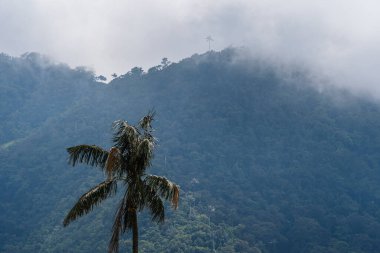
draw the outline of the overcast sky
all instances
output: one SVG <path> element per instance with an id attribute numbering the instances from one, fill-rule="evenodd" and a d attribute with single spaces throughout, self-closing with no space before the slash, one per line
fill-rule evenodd
<path id="1" fill-rule="evenodd" d="M 329 0 L 308 1 L 302 0 L 253 0 L 249 1 L 201 0 L 40 0 L 0 0 L 0 51 L 16 56 L 33 51 L 45 54 L 60 62 L 64 62 L 74 66 L 83 65 L 94 69 L 99 74 L 109 75 L 114 72 L 121 74 L 126 73 L 132 66 L 141 66 L 145 69 L 158 64 L 164 56 L 173 62 L 193 54 L 207 51 L 208 45 L 205 39 L 209 34 L 215 39 L 211 46 L 216 51 L 229 46 L 248 47 L 253 53 L 280 61 L 304 64 L 331 77 L 335 83 L 380 94 L 380 2 L 376 0 Z"/>

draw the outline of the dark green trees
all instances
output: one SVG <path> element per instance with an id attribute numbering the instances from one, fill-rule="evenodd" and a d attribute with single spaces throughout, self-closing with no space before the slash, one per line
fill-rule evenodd
<path id="1" fill-rule="evenodd" d="M 108 152 L 97 146 L 83 145 L 71 147 L 67 149 L 70 159 L 70 163 L 74 166 L 78 163 L 83 163 L 101 168 L 106 174 L 106 180 L 91 189 L 80 197 L 78 201 L 63 220 L 64 227 L 79 217 L 86 214 L 102 201 L 116 193 L 118 186 L 124 187 L 124 194 L 117 210 L 112 230 L 112 234 L 109 246 L 109 252 L 118 252 L 120 234 L 132 229 L 133 247 L 133 253 L 138 252 L 138 232 L 137 213 L 146 207 L 151 211 L 152 219 L 157 222 L 163 222 L 165 217 L 162 198 L 166 200 L 171 200 L 173 208 L 177 208 L 179 197 L 179 187 L 164 177 L 146 174 L 146 170 L 150 167 L 155 145 L 155 139 L 152 134 L 152 124 L 154 113 L 149 113 L 142 118 L 137 126 L 130 125 L 125 121 L 116 121 L 114 124 L 115 133 L 113 139 L 114 145 Z"/>

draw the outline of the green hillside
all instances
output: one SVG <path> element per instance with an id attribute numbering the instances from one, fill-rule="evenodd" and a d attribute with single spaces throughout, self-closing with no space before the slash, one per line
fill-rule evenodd
<path id="1" fill-rule="evenodd" d="M 177 212 L 168 211 L 166 224 L 159 226 L 150 224 L 149 215 L 141 214 L 141 252 L 213 252 L 213 246 L 217 252 L 378 252 L 380 245 L 380 107 L 373 101 L 353 96 L 349 92 L 332 88 L 316 89 L 306 71 L 289 66 L 285 69 L 262 59 L 242 59 L 239 49 L 228 49 L 194 56 L 169 65 L 160 65 L 143 72 L 138 67 L 106 84 L 97 82 L 94 74 L 83 68 L 71 69 L 65 65 L 52 63 L 38 54 L 27 54 L 19 58 L 0 55 L 0 252 L 106 252 L 116 201 L 108 201 L 81 220 L 63 229 L 62 220 L 69 209 L 83 192 L 101 180 L 103 173 L 88 167 L 71 168 L 67 163 L 66 147 L 84 143 L 110 147 L 112 134 L 111 123 L 117 119 L 126 119 L 133 124 L 152 107 L 157 114 L 154 124 L 159 143 L 151 172 L 166 176 L 181 186 L 182 201 Z"/>

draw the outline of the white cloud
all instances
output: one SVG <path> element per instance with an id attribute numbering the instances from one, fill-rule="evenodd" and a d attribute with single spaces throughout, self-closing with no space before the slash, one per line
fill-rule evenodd
<path id="1" fill-rule="evenodd" d="M 363 90 L 380 95 L 380 79 L 377 74 L 380 63 L 380 17 L 378 13 L 380 3 L 374 0 L 352 1 L 333 0 L 329 1 L 280 0 L 232 1 L 220 0 L 216 1 L 196 0 L 141 0 L 137 1 L 117 0 L 0 0 L 0 31 L 2 35 L 0 42 L 0 50 L 13 55 L 19 55 L 27 51 L 37 51 L 51 56 L 58 61 L 67 62 L 72 65 L 84 65 L 92 67 L 100 74 L 124 73 L 137 64 L 146 68 L 159 63 L 163 56 L 175 61 L 193 54 L 205 52 L 208 47 L 205 37 L 210 34 L 214 37 L 213 48 L 219 50 L 229 46 L 247 46 L 254 53 L 279 61 L 303 63 L 331 77 L 335 83 L 353 88 L 358 91 Z"/>

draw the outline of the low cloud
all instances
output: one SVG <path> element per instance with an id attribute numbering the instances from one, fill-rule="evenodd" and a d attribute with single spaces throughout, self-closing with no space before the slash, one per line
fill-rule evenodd
<path id="1" fill-rule="evenodd" d="M 4 0 L 0 2 L 0 31 L 2 35 L 0 50 L 11 55 L 19 55 L 28 51 L 36 51 L 50 56 L 59 61 L 66 62 L 73 66 L 84 65 L 91 67 L 99 74 L 124 73 L 134 66 L 141 66 L 145 68 L 158 64 L 163 56 L 175 61 L 193 54 L 207 51 L 208 45 L 205 39 L 209 34 L 213 37 L 212 48 L 218 51 L 228 46 L 247 47 L 255 55 L 281 63 L 301 64 L 310 68 L 317 74 L 329 77 L 332 83 L 343 87 L 347 87 L 359 93 L 370 93 L 380 97 L 380 89 L 378 71 L 380 64 L 380 17 L 378 13 L 380 2 L 371 0 L 361 1 L 308 1 L 294 0 L 242 1 L 180 0 L 176 1 L 162 0 L 141 0 L 137 1 L 117 0 L 83 0 L 79 1 L 69 0 L 18 0 L 14 1 Z"/>

